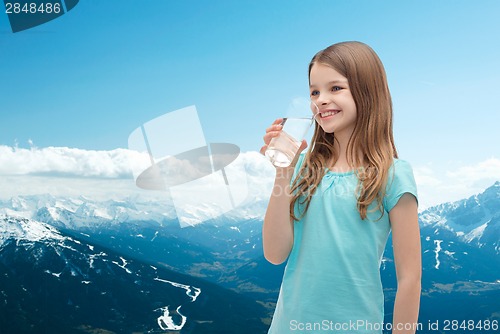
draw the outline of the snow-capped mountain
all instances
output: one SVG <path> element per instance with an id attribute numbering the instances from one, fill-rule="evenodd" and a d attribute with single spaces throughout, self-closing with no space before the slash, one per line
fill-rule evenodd
<path id="1" fill-rule="evenodd" d="M 228 273 L 246 261 L 261 255 L 261 220 L 251 218 L 255 213 L 250 204 L 246 209 L 254 212 L 249 214 L 245 211 L 231 212 L 216 220 L 211 220 L 191 228 L 181 228 L 175 214 L 175 210 L 162 202 L 146 201 L 135 198 L 119 201 L 114 200 L 98 201 L 83 197 L 76 198 L 63 198 L 50 195 L 16 197 L 6 201 L 0 201 L 0 215 L 12 217 L 22 217 L 43 222 L 62 230 L 68 234 L 115 250 L 127 255 L 146 260 L 165 263 L 171 269 L 191 275 L 218 281 L 222 272 Z"/>
<path id="2" fill-rule="evenodd" d="M 61 235 L 57 229 L 47 224 L 27 219 L 20 219 L 12 217 L 0 217 L 1 224 L 0 235 L 0 247 L 9 240 L 16 240 L 17 245 L 27 242 L 32 242 L 51 241 L 60 244 L 64 243 L 66 238 Z"/>
<path id="3" fill-rule="evenodd" d="M 44 221 L 43 226 L 56 231 L 55 227 L 67 236 L 112 250 L 125 257 L 156 264 L 174 271 L 205 279 L 242 293 L 250 292 L 262 289 L 246 285 L 243 289 L 243 282 L 246 278 L 227 279 L 237 268 L 246 262 L 262 255 L 261 242 L 261 221 L 250 219 L 237 221 L 234 217 L 232 219 L 212 221 L 189 228 L 181 228 L 176 219 L 168 214 L 168 208 L 164 204 L 153 202 L 143 202 L 133 199 L 126 201 L 110 201 L 101 202 L 82 197 L 76 199 L 55 197 L 50 195 L 19 197 L 0 203 L 0 214 L 13 216 L 17 216 L 19 221 L 31 221 L 32 226 L 41 224 L 31 218 Z"/>
<path id="4" fill-rule="evenodd" d="M 15 197 L 5 201 L 0 201 L 0 214 L 6 216 L 27 218 L 48 223 L 54 226 L 69 229 L 94 228 L 100 228 L 104 225 L 129 221 L 153 221 L 161 224 L 163 221 L 175 219 L 175 209 L 159 202 L 149 201 L 139 201 L 133 198 L 124 201 L 110 200 L 100 202 L 81 196 L 78 198 L 57 198 L 49 194 L 37 195 Z"/>
<path id="5" fill-rule="evenodd" d="M 83 197 L 73 198 L 56 197 L 48 194 L 36 195 L 14 197 L 8 200 L 0 200 L 0 215 L 27 218 L 48 223 L 57 227 L 74 230 L 103 228 L 107 225 L 114 225 L 134 221 L 151 222 L 161 226 L 168 224 L 179 224 L 174 206 L 164 201 L 157 201 L 134 198 L 128 198 L 121 200 L 114 200 L 98 201 Z M 248 203 L 231 211 L 216 219 L 212 219 L 214 215 L 208 205 L 204 214 L 201 205 L 197 211 L 198 219 L 213 224 L 228 224 L 244 220 L 261 218 L 265 210 L 265 201 L 261 200 Z"/>
<path id="6" fill-rule="evenodd" d="M 260 320 L 267 316 L 266 310 L 252 299 L 191 276 L 183 275 L 169 270 L 160 263 L 147 263 L 64 233 L 51 225 L 25 218 L 1 217 L 0 222 L 0 312 L 0 328 L 2 333 L 79 333 L 102 332 L 128 333 L 135 332 L 162 333 L 169 330 L 175 330 L 181 333 L 231 333 L 235 330 L 242 333 L 264 333 L 266 325 Z"/>
<path id="7" fill-rule="evenodd" d="M 95 201 L 85 197 L 73 198 L 59 198 L 49 195 L 16 197 L 6 201 L 0 201 L 0 215 L 30 218 L 78 235 L 129 254 L 135 253 L 161 262 L 166 254 L 174 254 L 179 249 L 189 249 L 192 258 L 188 260 L 184 257 L 174 256 L 168 264 L 180 271 L 205 277 L 210 277 L 210 269 L 192 269 L 214 261 L 220 261 L 219 265 L 228 271 L 233 270 L 243 261 L 248 261 L 262 255 L 260 233 L 264 199 L 235 211 L 216 220 L 210 220 L 193 228 L 180 229 L 175 214 L 175 210 L 164 203 L 133 198 L 122 200 Z M 468 267 L 463 264 L 474 261 L 478 267 L 484 266 L 483 274 L 490 271 L 492 278 L 495 273 L 489 264 L 498 262 L 500 249 L 500 182 L 497 182 L 481 193 L 460 201 L 442 204 L 428 209 L 420 214 L 424 267 L 440 269 L 443 275 L 447 269 L 456 272 Z M 390 241 L 386 258 L 391 256 Z M 214 276 L 219 276 L 220 267 L 214 271 Z M 462 276 L 472 275 L 470 269 L 468 274 L 463 272 Z"/>
<path id="8" fill-rule="evenodd" d="M 5 261 L 6 239 L 10 247 L 25 240 L 45 245 L 68 245 L 78 242 L 73 248 L 83 247 L 82 253 L 91 251 L 88 245 L 115 253 L 114 260 L 107 261 L 125 273 L 133 261 L 152 263 L 155 267 L 167 269 L 187 275 L 188 281 L 194 278 L 208 280 L 220 287 L 229 288 L 260 302 L 267 307 L 267 319 L 271 316 L 281 281 L 283 266 L 277 267 L 271 265 L 262 258 L 261 223 L 266 201 L 262 199 L 219 218 L 188 228 L 181 228 L 176 219 L 174 209 L 163 203 L 132 198 L 121 200 L 98 201 L 83 197 L 76 198 L 60 198 L 49 195 L 17 197 L 0 203 L 0 215 L 4 216 L 0 234 L 0 264 Z M 498 310 L 497 297 L 500 292 L 499 253 L 500 182 L 496 182 L 482 193 L 460 201 L 442 204 L 428 209 L 420 214 L 423 267 L 422 319 L 435 319 L 436 312 L 440 314 L 446 309 L 450 316 L 479 319 L 493 318 Z M 381 269 L 386 298 L 386 308 L 391 309 L 396 287 L 396 283 L 391 240 L 389 240 Z M 461 298 L 474 308 L 474 312 L 458 308 L 453 298 Z M 197 283 L 187 284 L 181 280 L 183 285 L 202 286 Z M 50 273 L 58 274 L 62 271 L 49 269 Z M 201 299 L 206 290 L 202 289 Z"/>
<path id="9" fill-rule="evenodd" d="M 484 192 L 456 202 L 442 204 L 428 209 L 420 214 L 420 220 L 424 231 L 432 230 L 435 233 L 439 232 L 458 237 L 458 240 L 495 253 L 500 255 L 500 182 L 498 181 L 484 191 Z"/>

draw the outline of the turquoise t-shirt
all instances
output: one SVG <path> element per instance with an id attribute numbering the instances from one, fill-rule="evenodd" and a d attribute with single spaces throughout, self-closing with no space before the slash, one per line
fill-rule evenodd
<path id="1" fill-rule="evenodd" d="M 382 218 L 377 221 L 381 214 L 379 210 L 369 213 L 366 220 L 361 220 L 356 204 L 355 190 L 357 186 L 358 180 L 354 172 L 338 173 L 327 170 L 303 218 L 294 224 L 294 243 L 286 266 L 278 300 L 269 334 L 302 333 L 382 333 L 384 313 L 384 300 L 380 274 L 380 265 L 387 240 L 391 230 L 388 212 L 396 205 L 400 197 L 405 193 L 413 194 L 417 199 L 417 191 L 411 166 L 406 161 L 395 159 L 391 167 L 385 196 L 383 200 L 384 210 Z M 296 173 L 305 155 L 301 155 L 294 173 Z"/>

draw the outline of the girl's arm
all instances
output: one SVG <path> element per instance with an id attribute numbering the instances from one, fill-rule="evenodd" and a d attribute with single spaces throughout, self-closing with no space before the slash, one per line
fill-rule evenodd
<path id="1" fill-rule="evenodd" d="M 307 142 L 303 140 L 294 160 L 289 168 L 276 168 L 276 176 L 272 194 L 265 215 L 262 232 L 264 255 L 269 262 L 275 264 L 281 264 L 286 260 L 293 246 L 293 222 L 290 217 L 289 209 L 292 196 L 290 193 L 290 182 L 293 175 L 294 167 L 301 152 L 307 147 Z M 260 154 L 264 154 L 272 138 L 276 137 L 281 133 L 283 119 L 280 118 L 275 120 L 271 126 L 267 129 L 263 139 L 265 144 L 260 150 Z"/>
<path id="2" fill-rule="evenodd" d="M 265 258 L 271 263 L 277 265 L 283 263 L 287 258 L 293 245 L 293 223 L 290 217 L 289 208 L 291 199 L 290 188 L 289 184 L 293 173 L 293 168 L 277 168 L 275 181 L 272 194 L 267 208 L 264 220 L 262 233 L 264 254 Z"/>
<path id="3" fill-rule="evenodd" d="M 393 246 L 398 286 L 395 301 L 393 316 L 393 334 L 414 334 L 417 328 L 421 288 L 421 273 L 422 269 L 421 260 L 421 253 L 420 234 L 418 222 L 418 216 L 417 203 L 415 197 L 409 193 L 405 193 L 394 207 L 389 213 L 392 231 Z"/>

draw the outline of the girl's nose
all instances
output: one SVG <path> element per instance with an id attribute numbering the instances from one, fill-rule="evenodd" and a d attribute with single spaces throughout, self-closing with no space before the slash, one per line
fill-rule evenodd
<path id="1" fill-rule="evenodd" d="M 331 99 L 327 96 L 324 94 L 323 94 L 319 96 L 317 100 L 317 104 L 320 105 L 328 105 L 331 101 Z"/>

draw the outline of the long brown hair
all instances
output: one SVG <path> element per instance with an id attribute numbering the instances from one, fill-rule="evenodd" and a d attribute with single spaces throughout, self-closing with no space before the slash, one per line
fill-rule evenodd
<path id="1" fill-rule="evenodd" d="M 385 71 L 382 63 L 372 48 L 362 42 L 343 42 L 332 45 L 325 49 L 318 52 L 312 59 L 309 65 L 309 76 L 313 65 L 317 63 L 329 66 L 347 78 L 350 90 L 356 105 L 357 117 L 354 130 L 347 144 L 347 161 L 350 166 L 355 166 L 358 179 L 358 185 L 356 190 L 357 206 L 361 219 L 366 219 L 369 205 L 375 200 L 377 204 L 376 210 L 383 214 L 383 199 L 387 182 L 389 169 L 394 159 L 398 157 L 393 137 L 392 126 L 392 103 Z M 297 176 L 293 181 L 291 191 L 293 195 L 290 205 L 290 215 L 292 219 L 297 220 L 305 213 L 315 192 L 325 173 L 326 164 L 331 161 L 335 164 L 339 154 L 334 147 L 335 137 L 333 133 L 326 133 L 316 122 L 313 138 Z M 303 209 L 301 216 L 297 217 L 294 209 L 297 201 Z"/>

